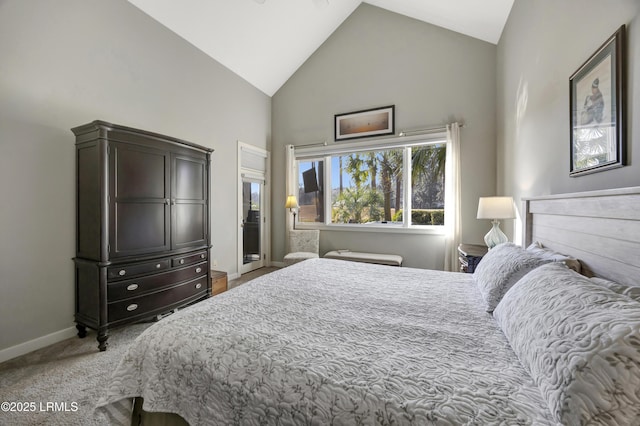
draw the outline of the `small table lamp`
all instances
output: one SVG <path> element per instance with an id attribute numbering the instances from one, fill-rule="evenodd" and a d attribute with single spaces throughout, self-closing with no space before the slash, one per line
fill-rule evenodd
<path id="1" fill-rule="evenodd" d="M 499 226 L 500 222 L 498 219 L 511 219 L 515 218 L 514 202 L 512 197 L 480 197 L 478 206 L 477 219 L 492 219 L 492 229 L 485 235 L 484 240 L 488 248 L 490 249 L 497 245 L 508 241 L 507 236 L 501 231 Z"/>
<path id="2" fill-rule="evenodd" d="M 285 208 L 289 208 L 290 211 L 293 215 L 293 229 L 295 229 L 295 225 L 296 213 L 293 209 L 297 209 L 299 207 L 296 196 L 294 195 L 289 195 L 286 201 Z"/>

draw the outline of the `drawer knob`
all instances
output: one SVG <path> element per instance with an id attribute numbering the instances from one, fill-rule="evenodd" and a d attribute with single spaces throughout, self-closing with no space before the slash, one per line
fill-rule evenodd
<path id="1" fill-rule="evenodd" d="M 203 270 L 201 269 L 203 268 L 197 267 L 195 271 L 197 272 L 195 273 L 199 273 Z"/>
<path id="2" fill-rule="evenodd" d="M 136 283 L 132 284 L 131 284 L 127 286 L 127 290 L 130 291 L 132 291 L 138 289 L 138 284 L 134 284 Z"/>
<path id="3" fill-rule="evenodd" d="M 205 258 L 205 254 L 201 254 L 200 256 L 202 260 L 203 259 Z"/>
<path id="4" fill-rule="evenodd" d="M 130 304 L 127 308 L 126 307 L 127 311 L 133 311 L 137 309 L 138 307 L 138 305 L 136 304 Z"/>
<path id="5" fill-rule="evenodd" d="M 118 272 L 119 276 L 124 276 L 126 274 L 126 270 L 122 269 L 124 270 L 121 270 Z"/>
<path id="6" fill-rule="evenodd" d="M 202 286 L 202 284 L 201 283 L 197 283 L 195 286 L 196 289 L 200 289 Z"/>
<path id="7" fill-rule="evenodd" d="M 184 262 L 184 259 L 180 259 L 179 264 L 184 264 L 185 260 Z"/>
<path id="8" fill-rule="evenodd" d="M 156 267 L 158 269 L 162 268 L 161 267 L 161 264 L 157 264 Z"/>

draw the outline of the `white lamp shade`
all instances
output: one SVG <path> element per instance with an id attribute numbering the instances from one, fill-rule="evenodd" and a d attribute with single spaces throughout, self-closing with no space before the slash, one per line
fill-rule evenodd
<path id="1" fill-rule="evenodd" d="M 296 208 L 300 207 L 298 205 L 297 199 L 295 195 L 289 195 L 287 198 L 285 206 L 285 208 L 294 209 L 292 208 Z"/>
<path id="2" fill-rule="evenodd" d="M 513 199 L 512 197 L 480 197 L 478 206 L 477 219 L 512 219 L 516 217 Z"/>

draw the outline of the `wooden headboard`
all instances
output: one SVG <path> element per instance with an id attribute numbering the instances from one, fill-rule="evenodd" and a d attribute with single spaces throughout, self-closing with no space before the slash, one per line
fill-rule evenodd
<path id="1" fill-rule="evenodd" d="M 537 197 L 524 199 L 524 247 L 535 241 L 541 242 L 544 246 L 579 259 L 583 265 L 585 275 L 604 277 L 623 284 L 640 286 L 640 187 L 633 187 L 598 191 Z"/>

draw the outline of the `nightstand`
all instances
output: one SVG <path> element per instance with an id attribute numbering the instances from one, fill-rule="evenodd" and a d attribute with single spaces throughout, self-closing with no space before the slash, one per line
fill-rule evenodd
<path id="1" fill-rule="evenodd" d="M 226 272 L 211 270 L 211 280 L 212 296 L 217 295 L 227 290 L 227 274 Z"/>
<path id="2" fill-rule="evenodd" d="M 488 248 L 484 245 L 464 244 L 460 244 L 458 247 L 460 270 L 461 272 L 472 273 L 476 270 L 475 269 L 482 258 L 487 252 Z"/>

